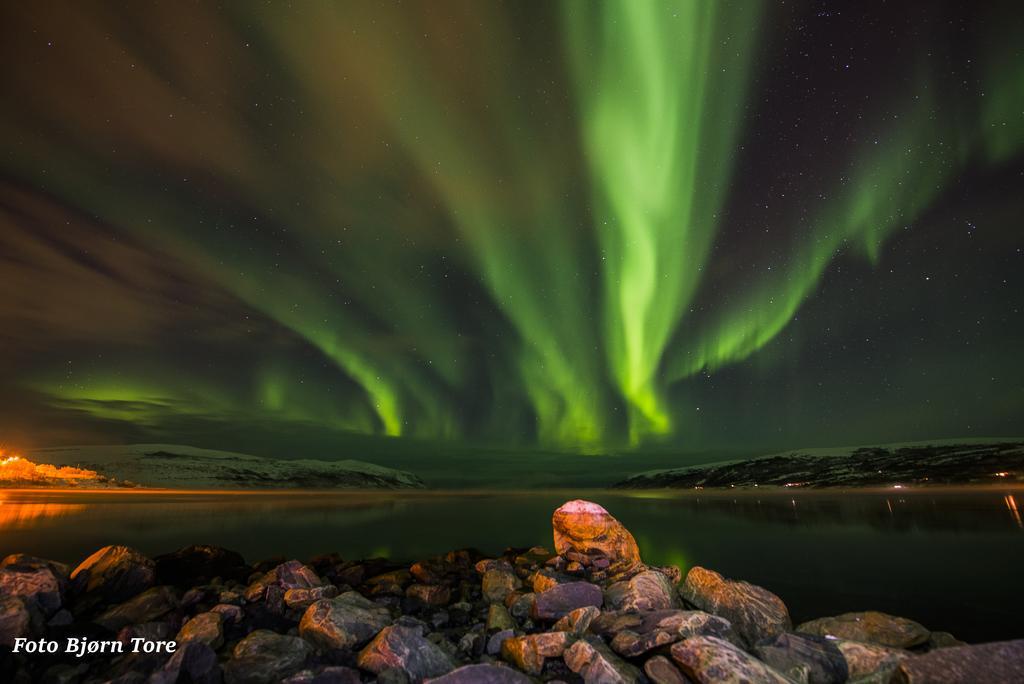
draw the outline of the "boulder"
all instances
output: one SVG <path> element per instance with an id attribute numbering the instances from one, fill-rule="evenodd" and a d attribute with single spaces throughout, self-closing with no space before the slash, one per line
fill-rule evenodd
<path id="1" fill-rule="evenodd" d="M 875 611 L 842 614 L 838 616 L 821 618 L 803 623 L 796 628 L 797 632 L 819 636 L 852 640 L 894 648 L 908 648 L 926 643 L 930 635 L 930 631 L 918 623 L 911 620 Z"/>
<path id="2" fill-rule="evenodd" d="M 146 590 L 128 601 L 109 608 L 94 620 L 95 623 L 113 631 L 117 631 L 126 626 L 154 621 L 179 607 L 173 588 L 165 586 L 157 586 Z"/>
<path id="3" fill-rule="evenodd" d="M 213 649 L 207 644 L 199 642 L 190 642 L 184 644 L 180 644 L 161 669 L 150 677 L 146 684 L 175 684 L 180 681 L 195 684 L 221 684 L 221 672 L 217 656 Z"/>
<path id="4" fill-rule="evenodd" d="M 245 581 L 250 570 L 240 554 L 217 546 L 207 545 L 192 545 L 167 554 L 159 555 L 154 558 L 156 581 L 163 584 L 169 584 L 181 587 L 190 587 L 205 584 L 216 578 Z"/>
<path id="5" fill-rule="evenodd" d="M 618 629 L 611 641 L 611 648 L 617 653 L 625 657 L 632 658 L 652 650 L 695 636 L 717 636 L 732 641 L 736 640 L 729 622 L 723 618 L 702 611 L 662 610 L 643 613 L 625 613 L 616 625 Z"/>
<path id="6" fill-rule="evenodd" d="M 448 673 L 435 678 L 425 680 L 426 684 L 530 684 L 532 680 L 520 672 L 510 667 L 488 664 L 473 664 L 460 667 Z"/>
<path id="7" fill-rule="evenodd" d="M 689 684 L 690 680 L 683 675 L 680 671 L 669 659 L 664 656 L 659 655 L 648 659 L 644 665 L 644 672 L 653 684 Z"/>
<path id="8" fill-rule="evenodd" d="M 615 582 L 606 588 L 604 598 L 606 606 L 611 610 L 648 611 L 676 608 L 680 606 L 675 587 L 669 578 L 659 570 L 645 570 L 627 580 Z"/>
<path id="9" fill-rule="evenodd" d="M 680 592 L 685 601 L 699 609 L 722 617 L 729 621 L 738 635 L 749 645 L 791 630 L 792 625 L 787 608 L 780 598 L 766 589 L 745 582 L 726 579 L 716 572 L 695 565 L 688 573 Z"/>
<path id="10" fill-rule="evenodd" d="M 0 645 L 13 647 L 16 638 L 32 636 L 32 616 L 28 607 L 23 599 L 17 596 L 1 596 L 0 601 Z"/>
<path id="11" fill-rule="evenodd" d="M 793 684 L 789 679 L 729 642 L 714 636 L 696 636 L 674 644 L 670 651 L 672 658 L 684 674 L 699 684 L 723 684 L 741 682 L 748 684 Z"/>
<path id="12" fill-rule="evenodd" d="M 842 654 L 847 665 L 850 680 L 855 681 L 875 676 L 880 682 L 888 682 L 890 675 L 898 666 L 901 661 L 911 656 L 909 652 L 903 650 L 842 639 L 834 639 L 833 642 Z"/>
<path id="13" fill-rule="evenodd" d="M 637 668 L 616 656 L 600 638 L 595 636 L 589 636 L 575 642 L 564 654 L 564 660 L 567 666 L 581 677 L 585 684 L 637 684 L 643 681 L 643 676 Z"/>
<path id="14" fill-rule="evenodd" d="M 561 657 L 572 641 L 572 637 L 566 632 L 547 632 L 509 638 L 502 643 L 501 650 L 502 658 L 528 674 L 535 676 L 541 675 L 546 658 Z"/>
<path id="15" fill-rule="evenodd" d="M 585 566 L 591 565 L 606 571 L 611 576 L 629 574 L 642 567 L 639 549 L 633 537 L 625 527 L 598 504 L 582 500 L 573 500 L 564 504 L 555 511 L 552 518 L 555 551 L 561 556 Z"/>
<path id="16" fill-rule="evenodd" d="M 847 681 L 850 673 L 843 654 L 832 640 L 808 635 L 785 633 L 779 635 L 770 641 L 763 642 L 754 647 L 754 653 L 764 662 L 792 679 L 805 681 L 809 684 L 841 684 Z"/>
<path id="17" fill-rule="evenodd" d="M 320 600 L 310 606 L 302 617 L 299 627 L 300 635 L 315 646 L 326 649 L 357 648 L 366 643 L 391 622 L 390 612 L 385 608 L 368 600 L 358 593 L 349 591 L 336 598 Z"/>
<path id="18" fill-rule="evenodd" d="M 574 610 L 567 614 L 556 622 L 552 628 L 552 631 L 564 631 L 578 637 L 586 633 L 594 619 L 600 615 L 600 610 L 592 606 L 586 606 Z"/>
<path id="19" fill-rule="evenodd" d="M 223 644 L 224 638 L 223 630 L 224 614 L 211 611 L 198 614 L 185 623 L 176 636 L 175 641 L 179 644 L 195 641 L 203 643 L 216 650 Z"/>
<path id="20" fill-rule="evenodd" d="M 358 654 L 357 664 L 361 669 L 377 674 L 389 669 L 397 669 L 403 672 L 413 684 L 418 683 L 429 677 L 437 677 L 453 670 L 455 665 L 451 657 L 435 644 L 423 637 L 421 628 L 397 624 L 385 628 Z"/>
<path id="21" fill-rule="evenodd" d="M 893 675 L 892 682 L 903 684 L 999 684 L 1011 682 L 1024 682 L 1024 639 L 945 648 L 902 660 Z"/>
<path id="22" fill-rule="evenodd" d="M 86 610 L 100 604 L 120 603 L 129 599 L 153 585 L 155 581 L 155 563 L 134 549 L 126 546 L 107 546 L 98 550 L 79 564 L 70 575 L 70 590 L 76 597 L 76 605 L 79 610 Z"/>
<path id="23" fill-rule="evenodd" d="M 62 604 L 62 594 L 60 581 L 48 567 L 25 567 L 11 564 L 0 569 L 0 595 L 20 597 L 27 605 L 35 605 L 45 617 L 50 617 L 60 609 Z"/>
<path id="24" fill-rule="evenodd" d="M 275 684 L 302 667 L 311 650 L 307 642 L 297 637 L 277 634 L 267 630 L 257 630 L 248 635 L 235 646 L 232 652 L 232 658 L 223 664 L 223 673 L 226 684 Z"/>
<path id="25" fill-rule="evenodd" d="M 590 606 L 601 608 L 604 597 L 600 586 L 586 582 L 573 582 L 565 584 L 556 585 L 546 591 L 536 594 L 530 615 L 535 619 L 546 620 L 556 620 L 579 608 Z"/>

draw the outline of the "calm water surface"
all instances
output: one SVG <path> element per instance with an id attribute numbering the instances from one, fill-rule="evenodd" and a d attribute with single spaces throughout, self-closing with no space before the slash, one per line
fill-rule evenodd
<path id="1" fill-rule="evenodd" d="M 929 491 L 633 494 L 617 492 L 457 493 L 184 493 L 0 491 L 0 555 L 21 551 L 74 564 L 103 544 L 128 544 L 152 556 L 194 543 L 216 544 L 237 550 L 251 562 L 277 555 L 302 559 L 333 550 L 350 559 L 381 555 L 409 561 L 465 546 L 496 554 L 507 546 L 551 545 L 550 513 L 566 499 L 581 496 L 603 504 L 633 532 L 648 563 L 704 566 L 769 588 L 786 600 L 795 622 L 844 611 L 874 609 L 910 617 L 935 630 L 945 630 L 970 641 L 1024 637 L 1024 523 L 1024 490 Z"/>

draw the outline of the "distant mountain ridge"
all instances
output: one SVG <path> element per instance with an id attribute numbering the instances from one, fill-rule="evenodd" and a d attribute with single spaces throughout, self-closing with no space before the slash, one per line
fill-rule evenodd
<path id="1" fill-rule="evenodd" d="M 415 474 L 356 460 L 331 461 L 312 459 L 282 460 L 234 452 L 214 450 L 171 444 L 133 444 L 123 445 L 55 447 L 34 450 L 27 455 L 33 461 L 59 466 L 72 465 L 97 471 L 108 478 L 150 487 L 183 488 L 359 488 L 390 489 L 424 488 L 423 482 Z"/>
<path id="2" fill-rule="evenodd" d="M 887 486 L 898 485 L 974 484 L 1024 481 L 1024 438 L 977 438 L 973 439 L 953 439 L 848 447 L 799 449 L 748 459 L 640 472 L 612 486 L 619 489 L 732 487 L 774 486 L 785 487 Z"/>

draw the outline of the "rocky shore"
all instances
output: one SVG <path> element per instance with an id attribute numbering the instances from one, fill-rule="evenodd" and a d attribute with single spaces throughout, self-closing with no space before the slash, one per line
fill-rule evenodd
<path id="1" fill-rule="evenodd" d="M 331 554 L 302 561 L 279 558 L 248 565 L 238 554 L 218 547 L 194 546 L 151 559 L 125 546 L 105 546 L 73 568 L 59 563 L 14 553 L 0 561 L 0 681 L 236 684 L 473 683 L 581 682 L 590 683 L 784 683 L 997 682 L 1024 681 L 1024 640 L 968 645 L 907 619 L 872 611 L 825 617 L 794 626 L 784 601 L 766 589 L 697 566 L 683 576 L 679 568 L 647 566 L 631 533 L 598 504 L 577 500 L 566 503 L 553 513 L 553 548 L 509 549 L 496 559 L 465 549 L 403 565 L 385 559 L 345 560 Z"/>

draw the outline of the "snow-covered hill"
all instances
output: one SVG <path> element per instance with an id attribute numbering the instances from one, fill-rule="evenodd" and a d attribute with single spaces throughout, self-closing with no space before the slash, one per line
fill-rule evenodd
<path id="1" fill-rule="evenodd" d="M 33 462 L 60 466 L 71 465 L 94 470 L 106 477 L 152 487 L 187 488 L 379 488 L 385 489 L 422 488 L 424 483 L 414 474 L 355 460 L 330 461 L 310 459 L 284 460 L 170 444 L 134 444 L 128 445 L 55 447 L 35 450 L 25 455 Z"/>

